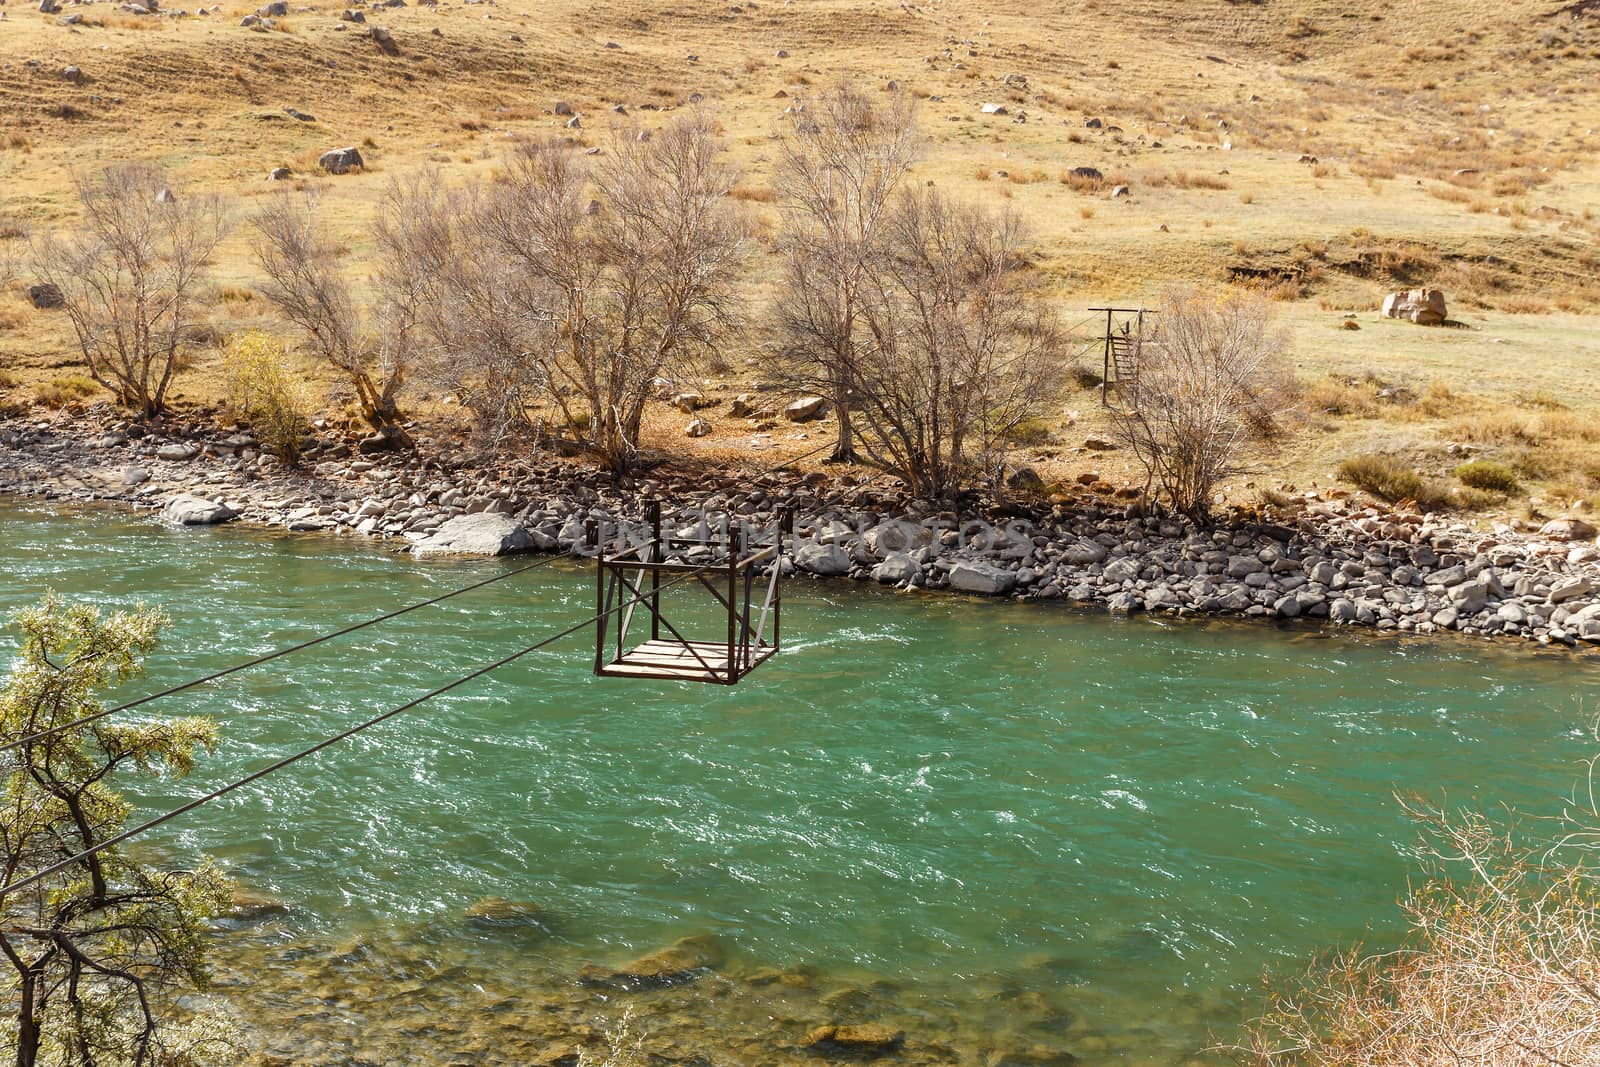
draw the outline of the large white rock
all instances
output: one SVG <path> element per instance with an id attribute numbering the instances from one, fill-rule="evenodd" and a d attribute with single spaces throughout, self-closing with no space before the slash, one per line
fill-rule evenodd
<path id="1" fill-rule="evenodd" d="M 884 584 L 898 584 L 909 580 L 920 573 L 921 568 L 911 556 L 903 552 L 891 553 L 891 554 L 873 569 L 872 574 L 875 581 Z"/>
<path id="2" fill-rule="evenodd" d="M 809 421 L 820 416 L 826 407 L 826 401 L 823 397 L 815 396 L 810 396 L 797 399 L 788 405 L 784 411 L 784 416 L 788 421 L 797 422 Z"/>
<path id="3" fill-rule="evenodd" d="M 847 551 L 835 544 L 813 544 L 803 545 L 795 554 L 795 565 L 800 569 L 819 576 L 826 577 L 840 576 L 848 573 L 851 567 L 851 561 Z"/>
<path id="4" fill-rule="evenodd" d="M 933 532 L 925 526 L 903 519 L 890 519 L 868 530 L 862 537 L 865 548 L 880 560 L 896 553 L 903 553 L 931 545 Z"/>
<path id="5" fill-rule="evenodd" d="M 237 513 L 224 504 L 190 494 L 182 494 L 167 501 L 161 512 L 162 518 L 169 522 L 185 526 L 212 525 L 229 521 L 237 517 Z"/>
<path id="6" fill-rule="evenodd" d="M 1447 320 L 1447 310 L 1444 294 L 1439 289 L 1413 289 L 1389 293 L 1383 300 L 1381 312 L 1384 317 L 1402 319 L 1421 325 L 1441 325 Z"/>
<path id="7" fill-rule="evenodd" d="M 1016 583 L 1016 575 L 1012 572 L 988 563 L 973 561 L 964 561 L 956 564 L 949 573 L 950 587 L 958 591 L 985 595 L 1003 595 L 1012 591 Z"/>
<path id="8" fill-rule="evenodd" d="M 534 537 L 511 516 L 492 512 L 481 512 L 475 514 L 455 516 L 445 522 L 432 534 L 415 545 L 413 552 L 419 556 L 453 555 L 496 556 L 527 551 L 535 547 Z"/>

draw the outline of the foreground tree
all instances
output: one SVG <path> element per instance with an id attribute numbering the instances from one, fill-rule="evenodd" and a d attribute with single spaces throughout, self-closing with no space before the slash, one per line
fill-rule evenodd
<path id="1" fill-rule="evenodd" d="M 199 298 L 214 253 L 229 227 L 219 198 L 183 190 L 160 168 L 143 164 L 125 164 L 76 181 L 83 215 L 79 225 L 67 233 L 47 236 L 34 249 L 40 280 L 57 287 L 90 375 L 143 418 L 161 414 L 165 408 L 168 389 L 189 350 L 201 341 L 203 333 L 197 320 Z"/>
<path id="2" fill-rule="evenodd" d="M 0 1040 L 19 1067 L 45 1063 L 181 1064 L 199 1062 L 227 1045 L 205 1019 L 185 1026 L 164 1026 L 163 1013 L 178 992 L 205 986 L 205 921 L 228 904 L 231 892 L 225 880 L 209 862 L 192 871 L 166 871 L 138 862 L 114 846 L 0 898 L 0 955 L 9 965 L 2 984 L 17 1019 Z M 3 755 L 0 827 L 0 884 L 11 884 L 113 838 L 126 824 L 130 807 L 111 785 L 116 774 L 130 770 L 181 777 L 192 768 L 196 752 L 214 745 L 216 730 L 207 719 L 182 719 L 126 724 L 107 719 L 23 744 Z M 0 698 L 0 741 L 15 741 L 100 711 L 96 692 L 136 676 L 165 619 L 147 607 L 105 616 L 89 606 L 67 604 L 53 597 L 15 617 L 21 645 Z"/>
<path id="3" fill-rule="evenodd" d="M 774 313 L 781 346 L 779 369 L 791 384 L 826 395 L 838 421 L 833 460 L 855 459 L 854 395 L 862 346 L 873 344 L 863 307 L 872 297 L 871 275 L 885 257 L 892 200 L 921 149 L 910 96 L 896 92 L 881 103 L 847 82 L 798 104 L 791 110 L 792 124 L 782 144 L 777 179 L 784 206 L 784 222 L 779 244 L 785 261 Z"/>
<path id="4" fill-rule="evenodd" d="M 1245 1044 L 1232 1050 L 1240 1061 L 1264 1067 L 1383 1067 L 1453 1063 L 1505 1067 L 1541 1067 L 1600 1063 L 1600 905 L 1591 853 L 1600 835 L 1600 811 L 1595 810 L 1592 778 L 1571 833 L 1551 847 L 1477 815 L 1409 802 L 1407 809 L 1422 825 L 1431 878 L 1403 902 L 1410 931 L 1402 947 L 1390 952 L 1344 951 L 1313 967 L 1301 980 L 1273 995 L 1269 1008 L 1251 1027 Z"/>
<path id="5" fill-rule="evenodd" d="M 867 325 L 869 342 L 856 343 L 851 375 L 863 426 L 859 438 L 866 462 L 902 477 L 916 495 L 944 499 L 979 481 L 999 481 L 1011 436 L 1021 424 L 1040 415 L 1053 393 L 1052 383 L 1062 354 L 1062 335 L 1048 303 L 1027 279 L 1019 258 L 1020 224 L 1010 212 L 999 216 L 953 202 L 934 190 L 917 190 L 898 197 L 884 223 L 884 256 L 865 277 L 858 317 Z"/>
<path id="6" fill-rule="evenodd" d="M 514 292 L 527 304 L 523 321 L 539 323 L 535 357 L 567 426 L 611 471 L 626 472 L 636 460 L 643 412 L 658 377 L 687 373 L 718 351 L 733 325 L 734 283 L 742 258 L 747 227 L 727 199 L 735 174 L 719 161 L 720 147 L 705 117 L 696 115 L 645 135 L 637 133 L 616 138 L 599 166 L 590 171 L 585 158 L 558 140 L 529 142 L 511 159 L 506 177 L 485 206 L 480 230 L 494 253 L 505 257 L 515 278 Z"/>
<path id="7" fill-rule="evenodd" d="M 414 362 L 414 325 L 423 297 L 420 277 L 406 265 L 393 266 L 385 273 L 381 267 L 377 298 L 367 307 L 358 309 L 349 272 L 340 264 L 341 250 L 319 217 L 317 199 L 310 195 L 297 199 L 287 192 L 277 195 L 252 220 L 257 236 L 252 246 L 256 262 L 267 277 L 261 292 L 287 321 L 301 330 L 313 354 L 339 371 L 351 384 L 363 419 L 391 445 L 410 447 L 398 398 Z"/>
<path id="8" fill-rule="evenodd" d="M 1270 304 L 1258 295 L 1235 289 L 1217 293 L 1194 288 L 1169 290 L 1160 306 L 1152 336 L 1138 347 L 1136 379 L 1118 385 L 1118 405 L 1111 409 L 1117 436 L 1135 455 L 1147 472 L 1147 492 L 1153 485 L 1162 499 L 1177 512 L 1199 522 L 1208 520 L 1216 487 L 1223 479 L 1251 471 L 1251 449 L 1277 433 L 1276 421 L 1290 398 L 1285 335 L 1273 328 Z"/>

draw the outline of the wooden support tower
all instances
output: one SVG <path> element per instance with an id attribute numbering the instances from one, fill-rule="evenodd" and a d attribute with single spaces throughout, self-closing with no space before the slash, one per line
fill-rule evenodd
<path id="1" fill-rule="evenodd" d="M 1103 335 L 1103 369 L 1101 391 L 1102 405 L 1109 405 L 1109 392 L 1112 387 L 1132 386 L 1138 377 L 1139 349 L 1145 339 L 1145 317 L 1157 312 L 1143 308 L 1093 307 L 1087 310 L 1105 313 L 1105 327 Z M 1116 315 L 1128 316 L 1118 324 L 1113 320 Z"/>
<path id="2" fill-rule="evenodd" d="M 779 650 L 781 639 L 781 570 L 786 536 L 791 532 L 792 516 L 785 510 L 771 528 L 753 533 L 724 512 L 714 529 L 704 516 L 695 535 L 663 534 L 660 501 L 648 501 L 643 543 L 609 545 L 594 521 L 588 524 L 589 545 L 597 549 L 597 626 L 595 672 L 599 676 L 694 681 L 732 686 Z M 727 629 L 715 639 L 691 639 L 669 618 L 662 605 L 664 587 L 671 585 L 709 594 L 722 607 Z M 648 638 L 634 623 L 636 609 L 642 608 L 648 617 Z"/>

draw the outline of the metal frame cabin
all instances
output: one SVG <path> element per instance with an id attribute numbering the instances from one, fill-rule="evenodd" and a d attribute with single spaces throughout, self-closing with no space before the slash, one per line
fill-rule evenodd
<path id="1" fill-rule="evenodd" d="M 660 501 L 651 499 L 646 506 L 647 537 L 643 544 L 620 543 L 610 555 L 596 522 L 588 523 L 589 542 L 597 551 L 597 623 L 595 669 L 598 676 L 693 681 L 732 686 L 779 650 L 781 639 L 781 572 L 785 538 L 791 531 L 792 515 L 784 510 L 775 525 L 755 535 L 724 512 L 716 529 L 702 516 L 694 535 L 663 534 Z M 671 585 L 704 588 L 726 612 L 726 632 L 716 640 L 696 640 L 684 635 L 662 609 L 662 590 Z M 635 611 L 642 608 L 648 617 L 648 636 L 636 641 Z"/>

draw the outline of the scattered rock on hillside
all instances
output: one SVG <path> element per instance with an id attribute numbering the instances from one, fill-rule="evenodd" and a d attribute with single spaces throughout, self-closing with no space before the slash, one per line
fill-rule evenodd
<path id="1" fill-rule="evenodd" d="M 1101 119 L 1097 118 L 1090 118 L 1085 121 L 1085 128 L 1099 129 L 1103 128 L 1103 123 Z"/>
<path id="2" fill-rule="evenodd" d="M 180 442 L 169 442 L 158 447 L 156 451 L 156 459 L 173 462 L 190 460 L 199 454 L 199 449 L 193 445 Z"/>
<path id="3" fill-rule="evenodd" d="M 59 287 L 52 283 L 38 283 L 27 288 L 26 293 L 31 304 L 36 308 L 42 310 L 60 308 L 64 302 L 64 297 Z"/>
<path id="4" fill-rule="evenodd" d="M 1448 319 L 1444 293 L 1437 289 L 1413 289 L 1389 293 L 1383 300 L 1381 312 L 1384 317 L 1406 320 L 1419 325 L 1441 325 Z"/>
<path id="5" fill-rule="evenodd" d="M 712 431 L 711 423 L 702 418 L 695 418 L 689 422 L 685 430 L 685 435 L 692 438 L 699 438 L 709 435 Z"/>
<path id="6" fill-rule="evenodd" d="M 290 168 L 281 166 L 272 169 L 269 173 L 267 180 L 272 181 L 280 181 L 289 180 L 292 176 L 292 172 Z"/>
<path id="7" fill-rule="evenodd" d="M 1548 522 L 1540 529 L 1540 534 L 1553 540 L 1564 542 L 1593 540 L 1597 534 L 1596 526 L 1584 520 L 1573 517 L 1561 517 Z"/>
<path id="8" fill-rule="evenodd" d="M 384 52 L 393 54 L 398 50 L 391 33 L 386 27 L 373 26 L 368 29 L 368 36 Z"/>
<path id="9" fill-rule="evenodd" d="M 271 17 L 276 18 L 288 16 L 288 5 L 286 0 L 271 0 L 273 1 L 257 9 L 257 15 L 264 17 Z"/>
<path id="10" fill-rule="evenodd" d="M 357 147 L 346 147 L 325 152 L 319 158 L 318 163 L 321 168 L 331 174 L 338 175 L 345 174 L 353 168 L 364 166 L 364 161 Z"/>
<path id="11" fill-rule="evenodd" d="M 174 524 L 185 526 L 216 525 L 237 518 L 237 513 L 224 504 L 193 495 L 183 494 L 173 498 L 164 505 L 161 514 L 163 519 Z"/>
<path id="12" fill-rule="evenodd" d="M 418 556 L 458 555 L 497 556 L 527 551 L 536 547 L 528 530 L 510 516 L 492 512 L 481 512 L 476 514 L 460 515 L 447 520 L 432 534 L 417 543 L 413 551 Z"/>
<path id="13" fill-rule="evenodd" d="M 558 116 L 571 116 L 575 115 L 575 110 L 571 104 L 564 100 L 559 100 L 554 104 L 553 113 Z"/>
<path id="14" fill-rule="evenodd" d="M 1096 168 L 1088 166 L 1079 166 L 1071 169 L 1070 176 L 1076 178 L 1089 181 L 1103 181 L 1103 173 Z"/>
<path id="15" fill-rule="evenodd" d="M 58 0 L 40 0 L 38 9 L 41 13 L 49 15 L 59 13 L 61 9 Z"/>
<path id="16" fill-rule="evenodd" d="M 81 83 L 84 77 L 80 68 L 76 66 L 67 66 L 61 69 L 61 76 L 63 80 L 73 83 Z"/>
<path id="17" fill-rule="evenodd" d="M 1125 185 L 1116 185 L 1109 196 L 1113 199 L 1125 198 L 1131 196 L 1131 190 L 1129 186 Z"/>
<path id="18" fill-rule="evenodd" d="M 788 421 L 795 422 L 809 421 L 820 416 L 826 406 L 825 398 L 818 396 L 808 396 L 799 398 L 788 405 L 784 410 L 784 416 Z"/>
<path id="19" fill-rule="evenodd" d="M 284 112 L 291 117 L 299 121 L 308 123 L 316 121 L 315 116 L 308 113 L 302 112 L 292 107 L 285 107 Z"/>
<path id="20" fill-rule="evenodd" d="M 365 23 L 366 19 L 364 13 L 353 9 L 347 9 L 342 11 L 340 17 L 342 21 L 354 23 Z"/>
<path id="21" fill-rule="evenodd" d="M 986 103 L 981 106 L 981 111 L 983 114 L 1004 116 L 1010 113 L 1004 105 L 996 103 Z"/>

